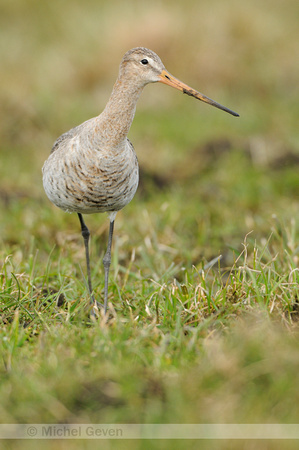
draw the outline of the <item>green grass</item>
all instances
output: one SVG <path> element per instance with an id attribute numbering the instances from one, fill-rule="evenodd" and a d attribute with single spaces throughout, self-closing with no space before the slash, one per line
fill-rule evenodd
<path id="1" fill-rule="evenodd" d="M 0 399 L 0 418 L 5 423 L 299 423 L 298 373 L 299 255 L 298 107 L 296 100 L 298 62 L 294 55 L 299 37 L 297 22 L 298 2 L 281 0 L 269 6 L 268 2 L 180 2 L 125 2 L 70 2 L 18 2 L 1 6 L 0 25 L 2 71 L 0 89 Z M 130 134 L 141 166 L 141 183 L 133 202 L 117 215 L 109 287 L 109 321 L 100 316 L 95 323 L 89 317 L 84 248 L 77 217 L 58 210 L 46 198 L 41 183 L 41 168 L 57 135 L 101 111 L 110 93 L 123 53 L 137 44 L 156 50 L 171 73 L 223 104 L 241 113 L 239 120 L 163 86 L 147 86 L 140 100 Z M 102 260 L 107 244 L 108 220 L 101 214 L 85 217 L 91 233 L 91 270 L 96 299 L 102 301 L 104 282 Z M 241 442 L 201 441 L 201 448 L 279 449 L 281 441 Z M 130 441 L 131 448 L 182 448 L 187 444 L 181 441 Z M 92 448 L 95 442 L 67 441 L 43 441 L 43 448 Z M 34 448 L 38 441 L 3 442 L 5 448 Z M 123 442 L 101 442 L 103 448 L 121 447 Z M 296 442 L 283 442 L 284 448 L 296 448 Z M 199 442 L 190 441 L 190 448 L 198 448 Z"/>

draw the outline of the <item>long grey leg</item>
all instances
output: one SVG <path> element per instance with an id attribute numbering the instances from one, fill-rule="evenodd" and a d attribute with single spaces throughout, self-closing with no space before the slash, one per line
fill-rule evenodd
<path id="1" fill-rule="evenodd" d="M 104 313 L 106 314 L 107 310 L 108 296 L 108 290 L 109 272 L 111 261 L 111 249 L 112 241 L 114 226 L 114 219 L 110 220 L 110 224 L 108 241 L 108 245 L 107 250 L 103 259 L 103 262 L 105 274 L 105 278 L 104 297 Z"/>
<path id="2" fill-rule="evenodd" d="M 87 270 L 88 280 L 88 286 L 91 300 L 91 304 L 94 305 L 95 301 L 94 296 L 92 290 L 91 275 L 90 268 L 89 247 L 89 241 L 90 233 L 84 221 L 81 213 L 77 213 L 80 221 L 81 227 L 81 232 L 84 240 L 86 259 Z"/>

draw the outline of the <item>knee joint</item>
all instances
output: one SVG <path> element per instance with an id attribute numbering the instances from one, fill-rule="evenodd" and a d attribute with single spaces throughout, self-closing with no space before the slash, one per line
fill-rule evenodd
<path id="1" fill-rule="evenodd" d="M 89 239 L 90 235 L 90 233 L 87 227 L 83 229 L 82 230 L 82 235 L 84 239 Z"/>
<path id="2" fill-rule="evenodd" d="M 103 259 L 103 262 L 104 268 L 109 268 L 111 263 L 111 257 L 108 255 L 106 253 Z"/>

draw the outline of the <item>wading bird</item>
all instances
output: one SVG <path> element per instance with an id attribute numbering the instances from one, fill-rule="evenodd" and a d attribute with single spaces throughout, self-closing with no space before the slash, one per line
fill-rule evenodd
<path id="1" fill-rule="evenodd" d="M 187 94 L 235 116 L 239 115 L 198 92 L 171 75 L 165 68 L 160 58 L 152 51 L 145 48 L 140 47 L 129 50 L 124 56 L 119 67 L 119 75 L 105 109 L 100 115 L 85 122 L 62 135 L 55 142 L 50 155 L 43 167 L 43 185 L 48 198 L 58 207 L 67 212 L 74 212 L 78 214 L 85 248 L 89 292 L 93 311 L 97 308 L 92 289 L 89 253 L 89 240 L 90 234 L 81 214 L 100 213 L 104 212 L 108 213 L 110 225 L 107 250 L 103 259 L 105 281 L 104 290 L 104 313 L 107 313 L 108 289 L 108 281 L 111 258 L 111 248 L 114 224 L 116 213 L 127 205 L 133 198 L 137 188 L 139 175 L 137 158 L 132 144 L 127 137 L 130 128 L 134 117 L 137 102 L 144 87 L 149 83 L 160 82 L 173 87 Z"/>

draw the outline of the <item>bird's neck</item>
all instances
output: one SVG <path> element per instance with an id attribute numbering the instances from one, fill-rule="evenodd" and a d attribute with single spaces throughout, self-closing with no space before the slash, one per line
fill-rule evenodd
<path id="1" fill-rule="evenodd" d="M 134 117 L 137 102 L 144 86 L 136 86 L 130 79 L 128 80 L 118 79 L 114 85 L 112 93 L 104 110 L 100 116 L 98 116 L 100 134 L 100 138 L 103 145 L 112 149 L 117 149 L 124 145 Z"/>

